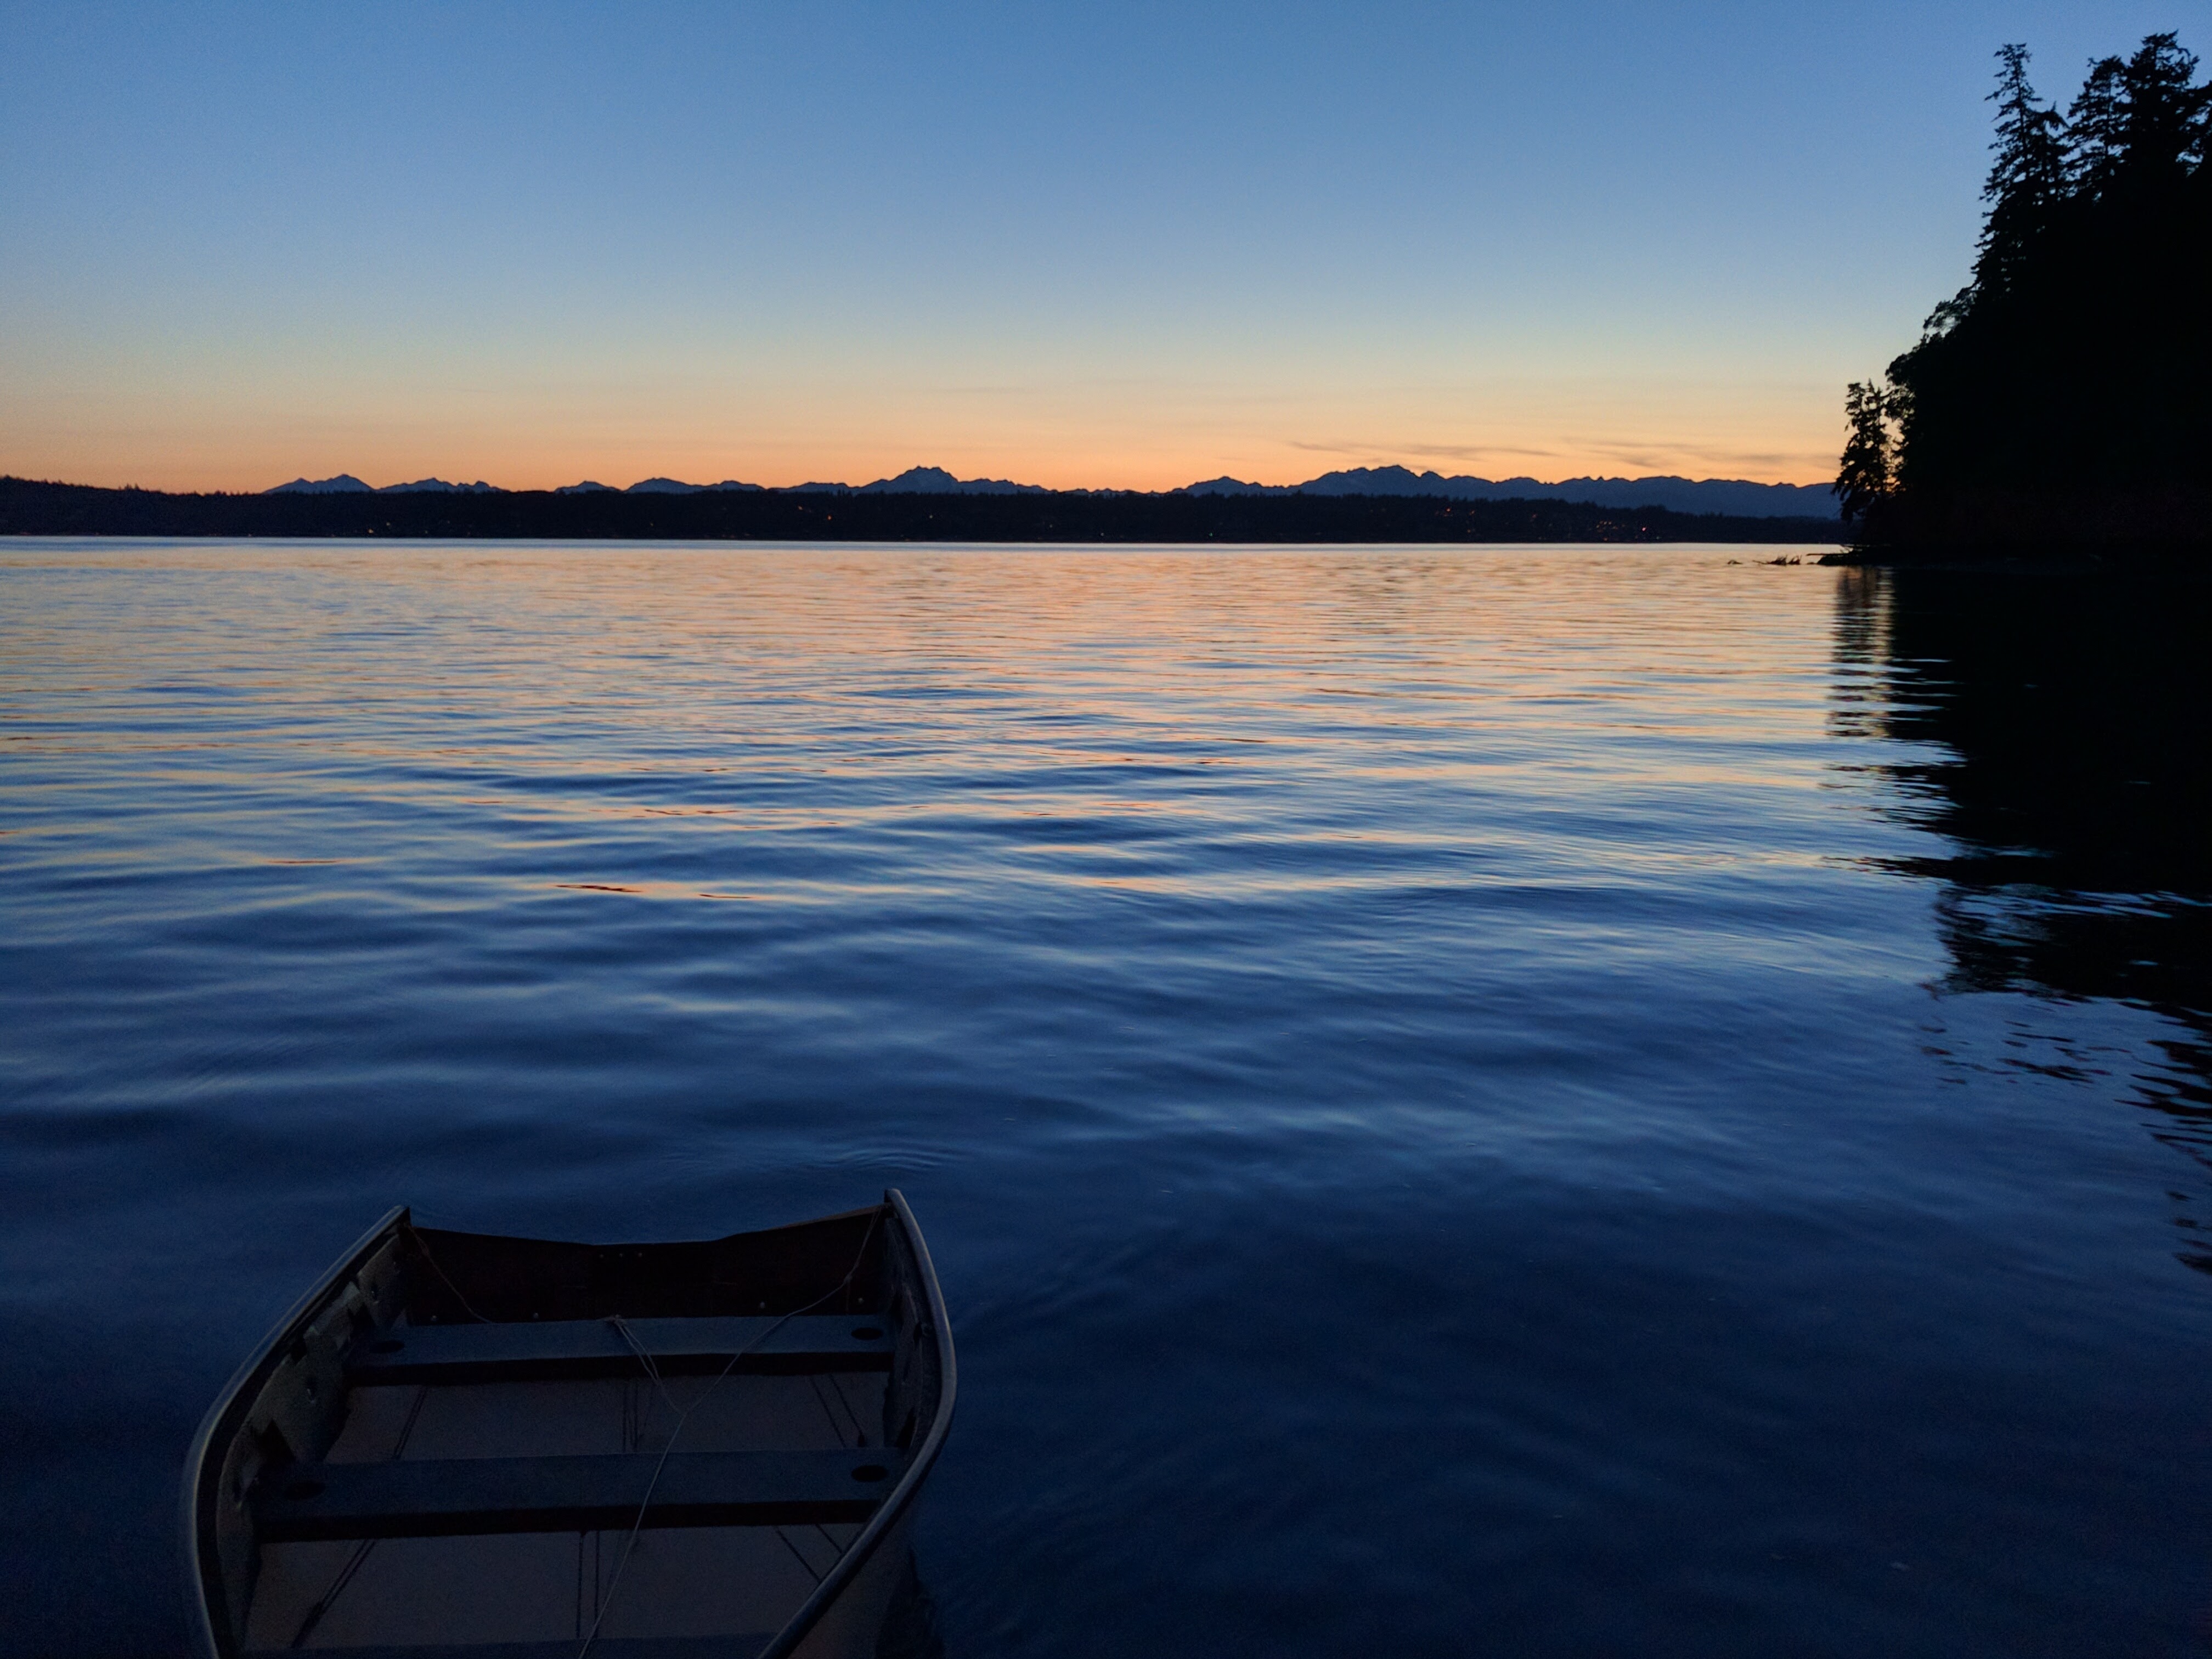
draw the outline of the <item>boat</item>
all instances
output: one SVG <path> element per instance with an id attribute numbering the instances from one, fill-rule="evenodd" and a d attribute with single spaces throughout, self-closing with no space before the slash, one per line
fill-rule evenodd
<path id="1" fill-rule="evenodd" d="M 193 1442 L 184 1478 L 183 1523 L 192 1638 L 200 1659 L 307 1650 L 385 1659 L 870 1659 L 901 1583 L 912 1584 L 908 1529 L 951 1420 L 957 1376 L 939 1283 L 907 1201 L 895 1188 L 872 1207 L 708 1241 L 624 1244 L 564 1243 L 417 1227 L 404 1207 L 380 1220 L 304 1296 L 227 1384 Z"/>

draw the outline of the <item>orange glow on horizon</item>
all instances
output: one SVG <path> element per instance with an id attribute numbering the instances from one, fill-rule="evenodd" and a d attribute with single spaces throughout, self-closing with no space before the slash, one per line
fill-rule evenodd
<path id="1" fill-rule="evenodd" d="M 1636 443 L 1474 446 L 1358 449 L 1284 443 L 1238 445 L 1232 453 L 1142 451 L 1026 453 L 945 443 L 822 451 L 811 460 L 773 453 L 782 446 L 725 447 L 696 442 L 654 447 L 478 441 L 438 453 L 409 444 L 221 444 L 179 435 L 119 452 L 108 443 L 14 438 L 0 470 L 21 477 L 72 483 L 185 492 L 259 492 L 290 480 L 350 474 L 375 487 L 434 477 L 459 484 L 483 481 L 511 490 L 550 489 L 589 480 L 619 489 L 654 477 L 705 485 L 731 480 L 777 489 L 825 481 L 859 486 L 920 466 L 938 466 L 963 479 L 998 479 L 1058 489 L 1113 489 L 1160 492 L 1224 476 L 1266 485 L 1291 485 L 1339 470 L 1389 467 L 1493 479 L 1671 476 L 1824 486 L 1833 475 L 1834 457 L 1811 442 L 1787 453 L 1715 444 Z"/>
<path id="2" fill-rule="evenodd" d="M 1267 484 L 1294 484 L 1335 470 L 1394 465 L 1486 478 L 1674 476 L 1825 485 L 1841 442 L 1838 392 L 1825 381 L 1728 386 L 1580 381 L 1376 387 L 1276 397 L 1212 388 L 1033 386 L 995 399 L 915 386 L 792 386 L 787 395 L 650 386 L 643 380 L 594 396 L 546 402 L 507 389 L 458 398 L 441 388 L 391 386 L 372 398 L 343 387 L 249 381 L 197 391 L 53 383 L 0 392 L 0 472 L 80 483 L 177 490 L 261 491 L 293 479 L 349 473 L 376 487 L 430 477 L 538 490 L 590 480 L 620 489 L 651 477 L 787 487 L 817 481 L 861 485 L 918 466 L 1054 489 L 1170 489 L 1223 475 Z"/>

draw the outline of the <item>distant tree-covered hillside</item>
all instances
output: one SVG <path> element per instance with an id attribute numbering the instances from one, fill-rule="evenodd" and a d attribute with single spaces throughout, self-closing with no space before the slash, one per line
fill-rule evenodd
<path id="1" fill-rule="evenodd" d="M 781 490 L 440 492 L 353 490 L 206 495 L 105 489 L 0 477 L 0 535 L 466 538 L 1047 542 L 1390 543 L 1591 541 L 1833 542 L 1833 519 L 1729 517 L 1679 513 L 1656 507 L 1614 507 L 1551 499 L 1468 500 L 1434 495 L 1200 495 L 1036 491 L 993 494 Z"/>
<path id="2" fill-rule="evenodd" d="M 2212 506 L 2212 88 L 2196 81 L 2197 60 L 2171 33 L 2150 35 L 2131 57 L 2094 63 L 2080 93 L 2063 112 L 2035 93 L 2023 46 L 2000 49 L 1994 162 L 1984 192 L 1989 206 L 1971 281 L 1929 316 L 1918 343 L 1891 362 L 1885 380 L 1852 385 L 1845 405 L 1850 432 L 1835 489 L 1866 543 L 1922 545 L 2203 542 Z"/>

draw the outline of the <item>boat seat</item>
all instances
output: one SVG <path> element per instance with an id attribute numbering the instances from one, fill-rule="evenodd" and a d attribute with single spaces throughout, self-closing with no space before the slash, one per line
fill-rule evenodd
<path id="1" fill-rule="evenodd" d="M 393 1327 L 363 1338 L 346 1357 L 347 1382 L 354 1385 L 567 1380 L 639 1375 L 641 1361 L 611 1320 Z M 664 1375 L 715 1373 L 794 1374 L 889 1370 L 895 1343 L 889 1327 L 878 1316 L 817 1316 L 776 1320 L 769 1316 L 642 1319 L 624 1322 Z"/>
<path id="2" fill-rule="evenodd" d="M 641 1524 L 650 1528 L 865 1522 L 896 1483 L 902 1461 L 895 1451 L 874 1449 L 671 1454 L 654 1483 L 659 1455 L 647 1454 L 292 1465 L 270 1477 L 254 1498 L 254 1519 L 265 1542 L 630 1528 L 650 1486 L 653 1498 Z"/>

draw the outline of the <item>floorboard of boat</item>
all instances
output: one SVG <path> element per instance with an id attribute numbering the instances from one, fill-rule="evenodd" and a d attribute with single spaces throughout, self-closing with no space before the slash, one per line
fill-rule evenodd
<path id="1" fill-rule="evenodd" d="M 876 1371 L 792 1376 L 754 1376 L 672 1377 L 659 1384 L 643 1376 L 593 1381 L 469 1383 L 453 1387 L 359 1389 L 350 1393 L 346 1425 L 325 1457 L 332 1463 L 658 1452 L 681 1418 L 680 1451 L 823 1449 L 881 1443 L 885 1372 Z"/>
<path id="2" fill-rule="evenodd" d="M 355 1386 L 538 1380 L 632 1375 L 642 1369 L 638 1348 L 651 1355 L 661 1375 L 726 1371 L 793 1374 L 889 1370 L 894 1344 L 884 1322 L 866 1316 L 810 1316 L 783 1320 L 753 1316 L 626 1321 L 621 1328 L 611 1320 L 398 1327 L 361 1346 L 347 1360 L 347 1381 Z"/>
<path id="3" fill-rule="evenodd" d="M 610 1641 L 679 1638 L 723 1643 L 732 1659 L 744 1659 L 751 1633 L 789 1618 L 860 1530 L 847 1528 L 682 1529 L 642 1533 L 544 1534 L 275 1544 L 265 1549 L 246 1644 L 249 1650 L 444 1651 L 465 1646 L 471 1659 L 486 1659 L 503 1649 L 572 1654 L 586 1632 L 602 1625 L 595 1652 Z"/>
<path id="4" fill-rule="evenodd" d="M 405 1461 L 295 1466 L 254 1509 L 262 1539 L 280 1541 L 538 1532 L 585 1532 L 637 1523 L 647 1528 L 831 1523 L 865 1521 L 895 1484 L 902 1460 L 893 1452 L 880 1448 L 468 1459 L 441 1462 Z"/>

